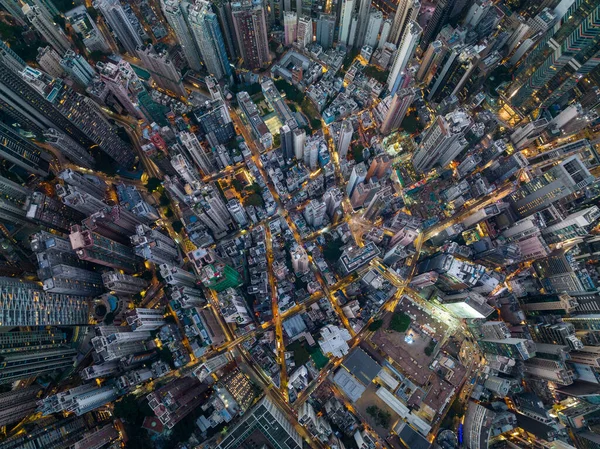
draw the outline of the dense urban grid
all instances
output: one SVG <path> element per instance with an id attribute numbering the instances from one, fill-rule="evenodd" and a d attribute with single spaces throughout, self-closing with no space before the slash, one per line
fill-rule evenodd
<path id="1" fill-rule="evenodd" d="M 0 0 L 0 449 L 376 449 L 600 449 L 600 178 L 600 0 Z"/>

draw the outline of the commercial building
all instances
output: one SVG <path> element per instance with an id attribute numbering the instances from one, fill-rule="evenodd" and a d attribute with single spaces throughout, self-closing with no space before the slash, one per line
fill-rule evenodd
<path id="1" fill-rule="evenodd" d="M 262 433 L 276 449 L 301 449 L 303 445 L 303 440 L 281 410 L 266 396 L 250 411 L 243 418 L 241 422 L 227 433 L 227 435 L 215 449 L 232 449 L 240 447 L 247 438 L 251 434 L 255 431 Z"/>

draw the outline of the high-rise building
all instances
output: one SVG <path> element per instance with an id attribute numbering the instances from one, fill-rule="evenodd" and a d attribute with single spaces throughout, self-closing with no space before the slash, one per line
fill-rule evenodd
<path id="1" fill-rule="evenodd" d="M 446 52 L 440 60 L 439 66 L 429 84 L 427 99 L 438 103 L 452 95 L 459 96 L 472 77 L 473 72 L 479 62 L 479 55 L 474 47 L 468 46 L 466 47 L 456 47 Z"/>
<path id="2" fill-rule="evenodd" d="M 91 343 L 97 355 L 103 362 L 117 361 L 128 355 L 143 352 L 149 349 L 146 342 L 151 336 L 150 332 L 144 331 L 137 331 L 133 332 L 119 332 L 107 335 L 99 335 L 92 338 Z"/>
<path id="3" fill-rule="evenodd" d="M 464 111 L 459 109 L 444 116 L 440 116 L 424 131 L 421 142 L 416 152 L 413 157 L 413 164 L 416 170 L 420 172 L 426 172 L 432 168 L 437 164 L 443 167 L 453 160 L 466 146 L 467 142 L 464 136 L 473 123 L 469 115 Z"/>
<path id="4" fill-rule="evenodd" d="M 353 43 L 354 47 L 360 48 L 364 45 L 365 37 L 369 21 L 369 17 L 371 9 L 371 0 L 358 0 L 358 14 L 356 17 L 357 21 L 357 25 L 356 32 Z"/>
<path id="5" fill-rule="evenodd" d="M 43 415 L 48 415 L 53 413 L 68 412 L 74 413 L 79 416 L 96 409 L 117 399 L 118 397 L 117 388 L 113 386 L 106 386 L 98 387 L 94 384 L 84 384 L 45 398 L 40 401 L 40 410 Z"/>
<path id="6" fill-rule="evenodd" d="M 131 248 L 89 230 L 85 230 L 79 225 L 74 225 L 71 229 L 71 233 L 69 237 L 72 247 L 76 252 L 80 259 L 96 263 L 102 265 L 131 272 L 137 271 L 138 263 L 141 262 L 141 258 L 135 254 Z"/>
<path id="7" fill-rule="evenodd" d="M 498 355 L 520 360 L 528 360 L 535 356 L 535 344 L 530 340 L 515 338 L 507 338 L 503 339 L 482 339 L 477 341 L 483 352 L 491 354 Z"/>
<path id="8" fill-rule="evenodd" d="M 401 87 L 406 77 L 405 69 L 410 59 L 412 58 L 422 32 L 421 27 L 415 21 L 410 21 L 407 26 L 406 32 L 406 36 L 402 39 L 401 46 L 399 47 L 395 57 L 394 62 L 387 79 L 387 87 L 391 95 L 395 94 Z"/>
<path id="9" fill-rule="evenodd" d="M 356 186 L 361 183 L 365 180 L 367 174 L 367 170 L 364 161 L 354 166 L 346 188 L 346 192 L 349 197 L 351 197 Z"/>
<path id="10" fill-rule="evenodd" d="M 71 124 L 76 126 L 85 139 L 94 142 L 88 146 L 98 145 L 101 150 L 121 165 L 128 168 L 132 167 L 135 160 L 135 156 L 131 147 L 124 142 L 114 131 L 111 125 L 101 112 L 93 100 L 77 93 L 64 83 L 56 83 L 47 98 L 56 108 L 62 117 L 68 118 Z M 50 120 L 57 123 L 47 127 L 56 129 L 59 122 L 58 117 L 50 116 Z M 69 128 L 58 127 L 72 137 L 76 138 L 71 133 Z"/>
<path id="11" fill-rule="evenodd" d="M 209 2 L 202 0 L 197 0 L 193 7 L 189 8 L 189 24 L 207 71 L 217 79 L 228 78 L 231 76 L 231 70 L 224 40 L 217 16 L 212 10 Z"/>
<path id="12" fill-rule="evenodd" d="M 99 0 L 94 2 L 93 6 L 100 11 L 108 23 L 126 52 L 133 56 L 137 55 L 137 48 L 143 44 L 143 39 L 139 32 L 141 27 L 134 14 L 128 15 L 119 0 Z"/>
<path id="13" fill-rule="evenodd" d="M 135 254 L 150 262 L 157 264 L 178 264 L 180 260 L 178 244 L 172 239 L 158 230 L 143 224 L 136 225 L 136 233 L 130 237 L 131 242 L 134 247 Z"/>
<path id="14" fill-rule="evenodd" d="M 285 11 L 284 14 L 284 42 L 286 46 L 292 45 L 296 41 L 297 37 L 298 18 L 296 13 L 291 11 Z"/>
<path id="15" fill-rule="evenodd" d="M 181 377 L 173 380 L 166 385 L 154 391 L 147 395 L 148 404 L 162 424 L 171 429 L 180 421 L 200 405 L 205 399 L 205 393 L 208 388 L 208 386 L 200 382 L 194 377 Z"/>
<path id="16" fill-rule="evenodd" d="M 74 358 L 77 354 L 76 350 L 67 346 L 57 348 L 41 351 L 33 351 L 14 353 L 3 355 L 3 368 L 0 372 L 0 384 L 11 383 L 20 379 L 24 379 L 40 375 L 64 370 L 73 366 Z"/>
<path id="17" fill-rule="evenodd" d="M 593 176 L 577 156 L 571 156 L 545 173 L 540 177 L 535 178 L 521 187 L 509 196 L 510 201 L 513 207 L 521 217 L 525 217 L 537 212 L 566 197 L 589 184 L 594 180 Z"/>
<path id="18" fill-rule="evenodd" d="M 309 225 L 315 228 L 319 228 L 323 225 L 327 207 L 324 202 L 321 202 L 317 200 L 311 200 L 304 210 L 303 213 L 304 217 Z"/>
<path id="19" fill-rule="evenodd" d="M 382 180 L 388 174 L 391 169 L 392 163 L 392 159 L 386 154 L 382 154 L 375 157 L 371 163 L 366 176 L 365 181 L 369 181 L 374 177 L 378 180 Z"/>
<path id="20" fill-rule="evenodd" d="M 286 124 L 280 128 L 280 135 L 281 147 L 283 155 L 285 161 L 290 161 L 294 158 L 295 154 L 294 150 L 293 133 L 289 126 Z"/>
<path id="21" fill-rule="evenodd" d="M 299 161 L 303 160 L 304 148 L 306 140 L 306 130 L 299 128 L 293 129 L 293 146 L 295 159 Z"/>
<path id="22" fill-rule="evenodd" d="M 547 104 L 549 96 L 552 101 L 566 92 L 575 85 L 578 75 L 582 75 L 589 71 L 600 62 L 597 58 L 597 48 L 600 41 L 600 20 L 598 16 L 600 5 L 594 1 L 573 3 L 559 19 L 560 26 L 556 26 L 538 41 L 538 45 L 529 55 L 520 67 L 514 81 L 508 89 L 507 95 L 510 99 L 511 104 L 524 112 L 528 112 L 538 107 L 542 103 Z M 556 88 L 561 93 L 555 95 Z M 580 69 L 584 69 L 582 73 L 578 73 Z"/>
<path id="23" fill-rule="evenodd" d="M 47 176 L 49 172 L 49 164 L 50 158 L 48 154 L 42 151 L 35 145 L 22 137 L 10 127 L 0 123 L 0 157 L 9 163 L 24 169 L 29 172 L 43 176 Z"/>
<path id="24" fill-rule="evenodd" d="M 430 84 L 431 79 L 444 55 L 447 50 L 441 41 L 437 40 L 432 42 L 429 45 L 422 58 L 420 66 L 415 78 L 417 82 L 422 82 L 426 85 Z"/>
<path id="25" fill-rule="evenodd" d="M 316 34 L 316 41 L 325 51 L 332 47 L 335 39 L 335 28 L 336 20 L 335 15 L 327 14 L 320 14 L 317 21 Z"/>
<path id="26" fill-rule="evenodd" d="M 67 447 L 74 446 L 83 436 L 87 429 L 86 419 L 79 417 L 70 417 L 56 420 L 52 418 L 37 420 L 33 425 L 30 431 L 20 433 L 5 439 L 0 447 L 3 449 L 17 449 L 25 446 L 44 447 L 58 446 Z"/>
<path id="27" fill-rule="evenodd" d="M 173 30 L 181 46 L 189 67 L 197 72 L 202 69 L 200 53 L 195 39 L 188 21 L 189 10 L 192 6 L 189 2 L 185 1 L 169 0 L 162 0 L 161 6 L 167 21 Z"/>
<path id="28" fill-rule="evenodd" d="M 263 68 L 271 62 L 271 56 L 269 50 L 265 9 L 261 0 L 242 0 L 231 3 L 231 11 L 237 44 L 245 67 L 249 69 L 254 69 Z"/>
<path id="29" fill-rule="evenodd" d="M 336 145 L 340 162 L 340 163 L 346 161 L 349 148 L 352 140 L 353 132 L 353 128 L 352 124 L 350 120 L 344 120 L 342 123 Z"/>
<path id="30" fill-rule="evenodd" d="M 81 5 L 67 12 L 65 16 L 68 22 L 71 26 L 82 39 L 84 45 L 89 52 L 99 51 L 104 52 L 110 52 L 110 47 L 105 38 L 98 28 L 95 21 L 90 16 L 87 12 L 85 6 Z"/>
<path id="31" fill-rule="evenodd" d="M 388 41 L 398 46 L 405 31 L 409 22 L 417 20 L 420 7 L 420 0 L 399 0 L 396 11 L 394 15 L 392 26 L 389 34 Z"/>
<path id="32" fill-rule="evenodd" d="M 130 312 L 126 319 L 129 326 L 137 333 L 141 332 L 144 333 L 153 331 L 159 328 L 165 324 L 164 315 L 164 309 L 158 309 L 136 308 Z"/>
<path id="33" fill-rule="evenodd" d="M 37 397 L 40 391 L 40 388 L 36 386 L 30 386 L 25 388 L 21 388 L 3 393 L 0 394 L 0 426 L 4 426 L 15 423 L 34 412 L 37 406 Z"/>
<path id="34" fill-rule="evenodd" d="M 207 176 L 215 172 L 214 157 L 210 149 L 205 149 L 196 136 L 193 133 L 183 132 L 178 135 L 181 142 L 187 150 L 193 160 L 202 171 L 205 176 Z"/>
<path id="35" fill-rule="evenodd" d="M 339 21 L 339 25 L 338 42 L 342 45 L 348 45 L 350 34 L 352 22 L 352 18 L 354 9 L 354 0 L 342 0 L 341 7 L 341 11 Z"/>
<path id="36" fill-rule="evenodd" d="M 97 75 L 94 69 L 81 54 L 76 53 L 69 49 L 64 55 L 60 63 L 61 66 L 71 79 L 83 87 L 87 87 Z"/>
<path id="37" fill-rule="evenodd" d="M 52 22 L 50 18 L 45 15 L 40 7 L 26 4 L 22 8 L 28 20 L 36 30 L 59 54 L 63 54 L 70 49 L 70 42 L 64 33 Z"/>
<path id="38" fill-rule="evenodd" d="M 232 449 L 240 447 L 253 432 L 257 431 L 262 433 L 271 443 L 277 449 L 301 449 L 303 444 L 302 438 L 297 432 L 292 424 L 288 420 L 283 412 L 266 396 L 251 410 L 247 412 L 240 423 L 232 429 L 215 449 Z"/>
<path id="39" fill-rule="evenodd" d="M 91 168 L 95 165 L 95 160 L 93 156 L 91 156 L 87 149 L 65 134 L 55 129 L 50 128 L 43 133 L 46 142 L 59 151 L 70 160 L 79 166 L 86 168 Z"/>
<path id="40" fill-rule="evenodd" d="M 382 134 L 388 134 L 399 128 L 406 115 L 407 112 L 415 97 L 415 89 L 409 87 L 407 88 L 399 89 L 395 94 L 387 97 L 378 105 L 378 110 L 381 106 L 382 116 L 382 120 L 380 130 Z"/>
<path id="41" fill-rule="evenodd" d="M 142 278 L 120 273 L 116 271 L 106 272 L 102 274 L 102 280 L 104 287 L 111 291 L 123 294 L 136 294 L 142 291 L 148 286 L 148 282 Z"/>
<path id="42" fill-rule="evenodd" d="M 38 326 L 59 325 L 66 326 L 87 324 L 89 320 L 89 306 L 87 298 L 80 296 L 48 293 L 44 292 L 38 284 L 30 282 L 24 282 L 10 278 L 0 278 L 0 302 L 4 305 L 0 309 L 0 326 Z"/>
<path id="43" fill-rule="evenodd" d="M 43 330 L 27 331 L 18 331 L 4 332 L 0 334 L 0 355 L 19 353 L 24 353 L 32 351 L 42 351 L 60 348 L 66 346 L 68 342 L 67 333 L 59 331 L 53 328 Z"/>
<path id="44" fill-rule="evenodd" d="M 180 285 L 190 287 L 194 287 L 197 283 L 195 275 L 178 267 L 165 264 L 160 264 L 160 271 L 161 275 L 169 285 L 179 286 Z"/>
<path id="45" fill-rule="evenodd" d="M 137 47 L 137 53 L 144 66 L 151 74 L 153 79 L 158 86 L 163 89 L 171 92 L 181 97 L 187 97 L 187 92 L 184 87 L 182 81 L 182 76 L 171 59 L 166 51 L 157 52 L 152 45 L 147 45 Z"/>
<path id="46" fill-rule="evenodd" d="M 297 43 L 300 48 L 304 48 L 313 42 L 313 23 L 311 18 L 306 16 L 298 17 L 297 32 Z"/>
<path id="47" fill-rule="evenodd" d="M 100 274 L 89 270 L 64 264 L 54 265 L 43 271 L 44 275 L 40 277 L 43 283 L 43 289 L 48 292 L 72 295 L 95 296 L 104 292 Z"/>
<path id="48" fill-rule="evenodd" d="M 383 13 L 380 11 L 374 11 L 370 13 L 364 41 L 364 45 L 367 45 L 373 48 L 375 48 L 377 44 L 380 31 L 382 26 L 383 20 Z"/>
<path id="49" fill-rule="evenodd" d="M 73 185 L 63 185 L 57 184 L 56 189 L 57 196 L 61 199 L 64 204 L 85 215 L 89 216 L 100 210 L 103 210 L 109 206 L 97 197 L 81 190 L 80 187 Z"/>
<path id="50" fill-rule="evenodd" d="M 21 25 L 26 25 L 27 21 L 25 14 L 22 9 L 22 6 L 20 2 L 16 0 L 0 0 L 0 6 L 5 10 L 13 17 L 15 21 Z"/>
<path id="51" fill-rule="evenodd" d="M 61 64 L 61 57 L 57 51 L 51 46 L 47 46 L 45 47 L 38 47 L 38 53 L 36 59 L 39 66 L 43 71 L 49 75 L 54 78 L 59 78 L 65 76 L 65 71 Z M 20 72 L 26 68 L 24 67 L 18 71 Z"/>
<path id="52" fill-rule="evenodd" d="M 108 187 L 106 183 L 98 177 L 91 175 L 84 175 L 69 168 L 68 168 L 58 173 L 58 177 L 70 185 L 75 186 L 80 190 L 94 196 L 99 199 L 103 199 L 106 195 Z"/>

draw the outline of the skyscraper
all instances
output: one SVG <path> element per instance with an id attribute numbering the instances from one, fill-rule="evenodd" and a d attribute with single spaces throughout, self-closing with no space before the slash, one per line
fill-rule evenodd
<path id="1" fill-rule="evenodd" d="M 17 422 L 31 413 L 34 412 L 37 406 L 37 396 L 40 391 L 40 388 L 36 386 L 29 386 L 29 387 L 13 390 L 0 394 L 0 426 L 4 426 Z"/>
<path id="2" fill-rule="evenodd" d="M 83 135 L 86 140 L 90 140 L 95 144 L 105 153 L 124 167 L 128 168 L 132 167 L 135 159 L 133 149 L 122 140 L 114 131 L 108 120 L 104 117 L 95 103 L 89 98 L 79 94 L 64 83 L 55 83 L 51 92 L 47 97 L 60 113 L 59 117 L 53 116 L 49 118 L 58 125 L 61 118 L 68 118 L 71 126 L 59 127 L 73 137 L 69 131 L 74 124 L 78 129 L 77 135 Z M 48 126 L 55 129 L 55 126 Z"/>
<path id="3" fill-rule="evenodd" d="M 29 141 L 23 138 L 10 127 L 0 123 L 0 157 L 10 163 L 24 169 L 29 172 L 44 176 L 48 175 L 49 167 L 50 156 Z"/>
<path id="4" fill-rule="evenodd" d="M 137 54 L 142 61 L 144 66 L 152 75 L 153 79 L 159 87 L 182 97 L 187 97 L 187 93 L 182 82 L 182 76 L 178 69 L 177 69 L 166 51 L 158 53 L 152 45 L 137 47 Z"/>
<path id="5" fill-rule="evenodd" d="M 419 0 L 399 0 L 388 39 L 388 42 L 392 43 L 398 46 L 407 26 L 410 21 L 416 21 L 421 6 Z"/>
<path id="6" fill-rule="evenodd" d="M 577 156 L 571 156 L 545 173 L 540 177 L 536 178 L 522 186 L 509 196 L 510 201 L 514 208 L 521 217 L 526 217 L 549 206 L 554 202 L 562 199 L 591 183 L 595 179 Z"/>
<path id="7" fill-rule="evenodd" d="M 316 38 L 316 42 L 323 47 L 324 50 L 331 48 L 335 39 L 335 26 L 336 20 L 334 15 L 326 14 L 320 14 L 317 23 Z"/>
<path id="8" fill-rule="evenodd" d="M 212 12 L 210 3 L 202 0 L 197 0 L 195 4 L 189 11 L 189 21 L 192 32 L 206 68 L 209 73 L 217 79 L 231 76 L 231 69 L 226 51 L 226 47 L 217 16 Z"/>
<path id="9" fill-rule="evenodd" d="M 292 160 L 294 157 L 293 134 L 289 126 L 286 124 L 280 128 L 280 133 L 281 147 L 282 151 L 285 161 Z"/>
<path id="10" fill-rule="evenodd" d="M 263 68 L 271 62 L 271 58 L 269 48 L 265 13 L 265 9 L 261 0 L 244 0 L 231 3 L 232 13 L 233 25 L 237 42 L 245 67 L 249 69 L 254 69 Z"/>
<path id="11" fill-rule="evenodd" d="M 298 18 L 297 33 L 297 42 L 300 48 L 304 48 L 308 45 L 312 43 L 313 35 L 313 26 L 312 19 L 309 17 L 303 16 Z"/>
<path id="12" fill-rule="evenodd" d="M 86 88 L 97 75 L 94 69 L 81 54 L 76 53 L 69 49 L 64 55 L 60 63 L 61 66 L 73 81 Z"/>
<path id="13" fill-rule="evenodd" d="M 388 134 L 399 128 L 406 115 L 407 112 L 415 97 L 415 89 L 409 87 L 398 90 L 393 96 L 386 97 L 381 103 L 382 107 L 387 106 L 386 111 L 381 124 L 380 130 L 382 134 Z"/>
<path id="14" fill-rule="evenodd" d="M 479 56 L 475 48 L 471 46 L 465 47 L 456 47 L 446 53 L 444 57 L 440 62 L 438 68 L 428 86 L 428 94 L 427 99 L 438 103 L 450 95 L 459 95 L 471 77 L 479 61 Z"/>
<path id="15" fill-rule="evenodd" d="M 268 397 L 265 397 L 250 411 L 246 413 L 242 421 L 229 432 L 224 440 L 218 445 L 216 449 L 232 449 L 240 447 L 248 437 L 255 431 L 261 432 L 273 444 L 276 449 L 301 449 L 303 445 L 303 440 L 286 417 Z"/>
<path id="16" fill-rule="evenodd" d="M 89 305 L 86 297 L 70 295 L 44 293 L 38 283 L 24 282 L 10 278 L 0 278 L 0 326 L 23 326 L 74 325 L 88 324 L 89 320 Z"/>
<path id="17" fill-rule="evenodd" d="M 380 11 L 374 11 L 370 13 L 364 41 L 364 45 L 367 45 L 373 48 L 377 45 L 378 41 L 379 32 L 381 28 L 383 20 L 383 13 Z"/>
<path id="18" fill-rule="evenodd" d="M 79 35 L 83 39 L 83 43 L 89 52 L 97 51 L 110 52 L 110 47 L 104 37 L 98 28 L 95 21 L 91 18 L 84 5 L 75 8 L 66 13 L 66 18 L 68 22 Z"/>
<path id="19" fill-rule="evenodd" d="M 205 149 L 196 136 L 193 133 L 183 132 L 179 134 L 179 138 L 196 164 L 202 171 L 205 176 L 207 176 L 215 172 L 214 158 L 210 149 Z"/>
<path id="20" fill-rule="evenodd" d="M 113 268 L 121 269 L 130 272 L 135 272 L 141 259 L 134 254 L 133 250 L 129 247 L 116 242 L 90 230 L 84 230 L 80 225 L 74 225 L 71 229 L 70 239 L 71 245 L 80 259 L 92 262 Z"/>
<path id="21" fill-rule="evenodd" d="M 192 6 L 189 2 L 185 1 L 171 0 L 161 0 L 162 9 L 169 24 L 173 30 L 181 46 L 189 67 L 197 72 L 202 69 L 200 53 L 193 34 L 188 23 L 188 19 L 189 11 Z"/>
<path id="22" fill-rule="evenodd" d="M 143 44 L 142 38 L 138 32 L 137 28 L 132 24 L 130 18 L 126 13 L 119 0 L 98 0 L 92 5 L 96 8 L 99 9 L 124 48 L 124 50 L 135 57 L 137 53 L 137 48 Z"/>
<path id="23" fill-rule="evenodd" d="M 357 19 L 358 20 L 357 25 L 356 35 L 354 41 L 354 47 L 360 48 L 364 45 L 366 32 L 368 27 L 370 14 L 371 4 L 371 0 L 358 0 L 359 4 L 358 14 Z"/>
<path id="24" fill-rule="evenodd" d="M 388 76 L 387 85 L 390 95 L 394 95 L 401 86 L 406 76 L 405 71 L 407 65 L 410 59 L 412 58 L 422 32 L 421 28 L 416 22 L 412 21 L 407 24 L 406 35 L 402 40 L 401 45 L 396 54 L 392 68 Z"/>
<path id="25" fill-rule="evenodd" d="M 297 34 L 298 18 L 296 13 L 291 11 L 285 11 L 284 14 L 284 42 L 286 46 L 292 45 L 297 39 Z"/>
<path id="26" fill-rule="evenodd" d="M 341 12 L 339 22 L 339 27 L 338 42 L 343 45 L 347 45 L 350 35 L 352 21 L 352 17 L 354 8 L 354 0 L 342 0 L 341 7 Z"/>
<path id="27" fill-rule="evenodd" d="M 38 6 L 32 6 L 25 4 L 22 9 L 28 20 L 40 35 L 61 55 L 70 49 L 70 42 L 63 32 L 48 18 Z"/>
<path id="28" fill-rule="evenodd" d="M 551 94 L 564 83 L 568 81 L 581 67 L 586 65 L 591 59 L 596 57 L 600 40 L 600 4 L 595 1 L 577 1 L 572 4 L 560 19 L 560 26 L 556 26 L 543 38 L 539 41 L 538 45 L 530 54 L 520 68 L 514 81 L 509 88 L 507 93 L 512 105 L 520 109 L 524 112 L 528 112 L 535 108 Z M 589 64 L 597 65 L 597 61 L 593 61 Z M 568 89 L 562 88 L 563 94 Z"/>
<path id="29" fill-rule="evenodd" d="M 426 172 L 432 168 L 437 164 L 444 166 L 454 159 L 466 146 L 467 142 L 464 138 L 465 134 L 472 125 L 472 121 L 469 115 L 465 112 L 461 110 L 457 110 L 445 116 L 438 116 L 436 120 L 424 131 L 422 140 L 413 158 L 413 164 L 416 170 L 420 172 Z"/>
<path id="30" fill-rule="evenodd" d="M 344 120 L 341 126 L 339 136 L 337 140 L 337 149 L 339 157 L 340 162 L 346 161 L 349 147 L 352 140 L 353 130 L 352 124 L 350 120 Z"/>

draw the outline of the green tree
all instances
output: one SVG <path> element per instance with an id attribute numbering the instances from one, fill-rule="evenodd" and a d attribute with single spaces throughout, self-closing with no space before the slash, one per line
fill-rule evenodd
<path id="1" fill-rule="evenodd" d="M 247 206 L 251 205 L 257 207 L 261 207 L 265 204 L 263 198 L 259 194 L 253 193 L 243 199 L 243 206 Z"/>
<path id="2" fill-rule="evenodd" d="M 236 191 L 240 192 L 244 189 L 243 184 L 239 179 L 235 178 L 234 178 L 231 183 L 231 184 L 234 188 Z"/>
<path id="3" fill-rule="evenodd" d="M 146 185 L 146 189 L 147 189 L 149 193 L 151 193 L 158 190 L 162 185 L 162 181 L 159 179 L 155 177 L 150 177 L 147 182 Z"/>
<path id="4" fill-rule="evenodd" d="M 174 214 L 171 208 L 169 207 L 168 207 L 165 212 L 165 216 L 168 218 L 172 218 L 174 215 Z"/>
<path id="5" fill-rule="evenodd" d="M 114 416 L 132 424 L 141 423 L 143 416 L 142 416 L 138 402 L 135 396 L 131 394 L 123 396 L 120 401 L 115 403 L 113 412 Z"/>
<path id="6" fill-rule="evenodd" d="M 183 225 L 181 221 L 180 220 L 176 220 L 172 222 L 172 226 L 174 230 L 176 233 L 180 233 L 183 229 Z"/>
<path id="7" fill-rule="evenodd" d="M 342 248 L 343 243 L 340 239 L 335 239 L 327 242 L 323 249 L 323 255 L 327 262 L 334 264 L 338 261 L 342 254 L 341 246 Z"/>
<path id="8" fill-rule="evenodd" d="M 113 323 L 115 317 L 114 313 L 110 312 L 108 313 L 107 313 L 104 319 L 104 324 L 109 325 Z"/>
<path id="9" fill-rule="evenodd" d="M 92 7 L 88 7 L 87 9 L 86 7 L 87 12 L 91 19 L 95 22 L 97 21 L 98 13 L 96 9 Z"/>
<path id="10" fill-rule="evenodd" d="M 411 320 L 409 316 L 401 312 L 395 313 L 394 314 L 390 323 L 389 328 L 397 332 L 405 332 L 408 328 L 410 326 Z"/>
<path id="11" fill-rule="evenodd" d="M 101 51 L 97 50 L 96 50 L 89 53 L 88 58 L 97 63 L 98 62 L 102 61 L 106 58 L 107 54 Z"/>
<path id="12" fill-rule="evenodd" d="M 364 73 L 365 75 L 375 79 L 376 80 L 381 83 L 385 84 L 387 81 L 387 72 L 380 69 L 374 66 L 369 66 L 365 68 Z"/>
<path id="13" fill-rule="evenodd" d="M 281 144 L 281 134 L 276 134 L 273 138 L 273 148 L 279 148 Z"/>
<path id="14" fill-rule="evenodd" d="M 147 281 L 151 281 L 154 277 L 153 273 L 151 271 L 147 270 L 143 271 L 140 277 L 145 280 Z"/>
<path id="15" fill-rule="evenodd" d="M 374 332 L 381 328 L 383 324 L 383 320 L 381 319 L 373 321 L 370 325 L 369 324 L 368 330 Z"/>
<path id="16" fill-rule="evenodd" d="M 163 206 L 168 206 L 170 205 L 170 201 L 167 195 L 163 193 L 160 197 L 159 200 L 160 205 Z"/>
<path id="17" fill-rule="evenodd" d="M 262 193 L 262 188 L 256 183 L 254 183 L 249 185 L 244 189 L 248 192 L 256 193 L 258 194 Z"/>
<path id="18" fill-rule="evenodd" d="M 352 151 L 353 157 L 356 163 L 359 163 L 364 161 L 363 153 L 364 147 L 363 145 L 359 143 L 360 144 L 354 145 L 352 147 Z"/>
<path id="19" fill-rule="evenodd" d="M 172 354 L 170 350 L 164 346 L 161 346 L 163 347 L 157 349 L 157 350 L 160 360 L 167 364 L 173 369 L 175 368 L 174 359 Z"/>
<path id="20" fill-rule="evenodd" d="M 132 300 L 134 304 L 134 305 L 138 306 L 141 305 L 143 299 L 141 294 L 139 293 L 137 293 L 132 296 Z"/>

